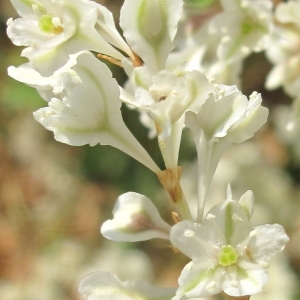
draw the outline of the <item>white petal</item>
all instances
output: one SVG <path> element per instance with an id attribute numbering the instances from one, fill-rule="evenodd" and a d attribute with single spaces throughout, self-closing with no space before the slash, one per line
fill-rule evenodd
<path id="1" fill-rule="evenodd" d="M 209 93 L 213 90 L 213 86 L 209 82 L 207 78 L 201 73 L 196 71 L 183 73 L 179 76 L 164 69 L 151 78 L 152 81 L 149 86 L 149 78 L 142 72 L 140 77 L 145 79 L 143 80 L 135 80 L 138 82 L 147 83 L 136 88 L 135 95 L 135 100 L 136 104 L 131 103 L 142 110 L 146 111 L 161 128 L 160 136 L 165 139 L 173 132 L 171 127 L 179 120 L 183 120 L 182 118 L 187 111 L 198 111 L 207 98 Z M 182 127 L 179 134 L 181 136 Z M 136 76 L 140 75 L 135 72 Z M 137 68 L 142 71 L 142 68 Z"/>
<path id="2" fill-rule="evenodd" d="M 267 121 L 268 115 L 268 108 L 261 106 L 262 99 L 260 94 L 254 92 L 249 98 L 249 100 L 245 117 L 238 125 L 231 134 L 231 138 L 232 142 L 237 143 L 245 142 L 244 141 L 253 137 L 254 133 L 258 131 Z"/>
<path id="3" fill-rule="evenodd" d="M 101 230 L 102 235 L 110 240 L 119 241 L 128 241 L 132 242 L 152 239 L 153 238 L 158 238 L 169 239 L 169 232 L 171 227 L 164 221 L 162 219 L 157 209 L 149 199 L 143 195 L 132 192 L 128 192 L 119 197 L 113 211 L 114 218 L 103 223 Z"/>
<path id="4" fill-rule="evenodd" d="M 286 73 L 285 73 L 286 71 L 285 64 L 279 64 L 277 65 L 276 65 L 272 68 L 267 77 L 265 84 L 266 88 L 270 90 L 274 90 L 280 87 L 281 85 L 284 81 Z"/>
<path id="5" fill-rule="evenodd" d="M 130 56 L 132 56 L 132 53 L 129 47 L 119 33 L 115 26 L 113 15 L 106 7 L 101 5 L 97 5 L 97 20 L 95 26 L 95 28 L 97 32 L 101 38 L 110 44 L 120 49 L 126 53 Z M 119 52 L 117 57 L 121 57 L 120 56 Z"/>
<path id="6" fill-rule="evenodd" d="M 240 204 L 244 209 L 249 219 L 251 218 L 254 210 L 254 196 L 252 191 L 250 190 L 247 191 L 247 192 L 242 195 L 239 201 Z"/>
<path id="7" fill-rule="evenodd" d="M 211 94 L 207 101 L 203 104 L 197 116 L 197 123 L 187 124 L 191 129 L 195 133 L 199 131 L 199 127 L 203 130 L 208 140 L 221 138 L 226 136 L 229 129 L 244 116 L 247 106 L 247 98 L 240 93 L 233 93 L 229 95 L 222 96 L 222 94 L 227 91 L 219 88 L 215 94 Z M 221 99 L 216 98 L 221 96 Z"/>
<path id="8" fill-rule="evenodd" d="M 13 6 L 17 12 L 21 17 L 25 17 L 34 18 L 35 14 L 34 14 L 32 6 L 33 2 L 33 1 L 12 0 L 11 0 L 11 2 Z"/>
<path id="9" fill-rule="evenodd" d="M 268 275 L 266 270 L 257 268 L 258 269 L 253 269 L 247 270 L 240 268 L 237 266 L 233 266 L 226 270 L 225 276 L 223 280 L 222 289 L 228 295 L 236 297 L 248 295 L 253 295 L 258 293 L 262 291 L 263 286 L 267 283 Z"/>
<path id="10" fill-rule="evenodd" d="M 218 233 L 220 241 L 225 245 L 230 245 L 234 247 L 244 241 L 248 236 L 252 228 L 247 215 L 245 211 L 241 205 L 237 201 L 233 200 L 227 200 L 213 207 L 208 213 L 203 223 L 206 226 L 211 228 Z M 214 216 L 214 218 L 209 218 L 210 215 Z"/>
<path id="11" fill-rule="evenodd" d="M 115 27 L 112 14 L 103 6 L 93 1 L 83 0 L 69 0 L 37 1 L 29 0 L 27 1 L 13 0 L 13 4 L 19 13 L 21 18 L 8 22 L 8 27 L 7 31 L 8 35 L 15 44 L 21 46 L 27 46 L 21 54 L 26 57 L 33 63 L 34 67 L 44 75 L 50 75 L 68 60 L 68 55 L 84 50 L 88 50 L 97 52 L 111 56 L 121 60 L 125 56 L 116 48 L 120 49 L 129 55 L 132 55 L 131 51 Z M 47 21 L 43 27 L 43 21 L 46 17 Z M 52 21 L 53 29 L 51 26 Z"/>
<path id="12" fill-rule="evenodd" d="M 222 273 L 221 268 L 215 268 L 212 266 L 207 265 L 196 262 L 191 262 L 185 266 L 181 273 L 178 281 L 179 285 L 176 295 L 172 300 L 178 300 L 183 298 L 180 298 L 184 296 L 187 298 L 198 298 L 217 294 L 222 291 L 221 283 Z"/>
<path id="13" fill-rule="evenodd" d="M 8 36 L 15 45 L 20 46 L 28 46 L 32 45 L 33 40 L 34 41 L 38 43 L 46 43 L 49 38 L 49 36 L 38 29 L 38 22 L 34 20 L 22 19 L 17 19 L 13 21 L 12 21 L 8 24 L 7 33 Z"/>
<path id="14" fill-rule="evenodd" d="M 219 58 L 222 58 L 228 61 L 239 60 L 254 51 L 256 52 L 260 51 L 267 46 L 266 42 L 272 26 L 272 1 L 254 0 L 249 1 L 245 0 L 241 1 L 223 0 L 222 4 L 225 10 L 221 13 L 216 15 L 210 22 L 211 31 L 215 34 L 218 33 L 219 38 L 226 41 L 219 44 L 217 51 Z"/>
<path id="15" fill-rule="evenodd" d="M 125 38 L 133 50 L 142 58 L 145 63 L 153 72 L 164 68 L 167 57 L 173 48 L 173 44 L 172 41 L 177 30 L 177 26 L 181 13 L 183 4 L 181 0 L 126 0 L 123 5 L 121 11 L 120 22 Z"/>
<path id="16" fill-rule="evenodd" d="M 183 253 L 194 260 L 200 261 L 204 261 L 208 264 L 215 262 L 214 254 L 217 253 L 218 249 L 215 245 L 218 242 L 219 236 L 217 236 L 218 232 L 214 232 L 213 228 L 211 228 L 188 220 L 186 221 L 182 221 L 174 225 L 171 230 L 171 243 Z"/>
<path id="17" fill-rule="evenodd" d="M 24 64 L 16 68 L 12 66 L 8 67 L 8 75 L 17 80 L 29 86 L 37 89 L 38 93 L 42 96 L 44 100 L 48 101 L 59 94 L 66 96 L 68 96 L 67 91 L 73 89 L 77 83 L 80 83 L 81 81 L 77 73 L 72 69 L 77 63 L 77 55 L 72 55 L 67 63 L 61 68 L 56 71 L 50 76 L 43 76 L 33 68 L 31 64 L 29 63 Z"/>
<path id="18" fill-rule="evenodd" d="M 253 232 L 250 233 L 251 239 L 249 243 L 248 247 L 250 251 L 251 255 L 255 261 L 269 261 L 269 259 L 279 252 L 281 252 L 284 248 L 289 239 L 285 232 L 283 227 L 278 224 L 268 224 L 264 225 L 261 225 L 254 228 Z"/>
<path id="19" fill-rule="evenodd" d="M 53 131 L 57 140 L 71 145 L 78 146 L 86 144 L 95 145 L 99 143 L 103 145 L 109 145 L 119 149 L 144 164 L 156 173 L 159 169 L 142 146 L 138 142 L 126 126 L 122 118 L 120 109 L 121 105 L 121 101 L 119 97 L 119 86 L 106 65 L 99 62 L 91 53 L 79 53 L 75 56 L 78 62 L 73 68 L 78 75 L 82 83 L 77 84 L 66 92 L 67 96 L 61 100 L 53 98 L 49 102 L 49 107 L 41 109 L 34 113 L 35 118 L 47 129 Z"/>

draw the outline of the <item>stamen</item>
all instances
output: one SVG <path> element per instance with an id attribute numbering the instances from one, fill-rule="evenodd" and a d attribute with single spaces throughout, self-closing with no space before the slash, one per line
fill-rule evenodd
<path id="1" fill-rule="evenodd" d="M 59 34 L 63 32 L 63 27 L 55 25 L 58 24 L 58 20 L 49 14 L 44 14 L 46 15 L 41 16 L 38 23 L 39 27 L 41 31 L 47 34 L 55 34 L 55 35 Z M 54 19 L 54 23 L 53 21 Z"/>

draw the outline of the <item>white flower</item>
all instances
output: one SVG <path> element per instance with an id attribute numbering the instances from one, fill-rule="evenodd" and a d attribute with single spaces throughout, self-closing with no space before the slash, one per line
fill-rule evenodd
<path id="1" fill-rule="evenodd" d="M 126 0 L 122 6 L 120 18 L 120 24 L 123 30 L 124 35 L 128 43 L 131 47 L 142 59 L 152 72 L 156 72 L 159 70 L 164 69 L 167 58 L 174 46 L 173 44 L 173 40 L 177 31 L 177 25 L 181 15 L 183 3 L 183 0 Z"/>
<path id="2" fill-rule="evenodd" d="M 128 241 L 132 242 L 152 239 L 153 238 L 169 239 L 169 232 L 171 227 L 161 218 L 157 209 L 149 199 L 143 195 L 132 192 L 128 192 L 119 197 L 113 211 L 114 218 L 103 223 L 101 230 L 102 235 L 107 238 L 116 241 Z"/>
<path id="3" fill-rule="evenodd" d="M 274 66 L 268 75 L 266 82 L 266 87 L 272 90 L 282 86 L 287 94 L 293 97 L 298 97 L 300 86 L 300 18 L 299 14 L 300 8 L 300 1 L 290 1 L 286 3 L 280 3 L 276 8 L 275 16 L 277 21 L 275 30 L 274 30 L 270 44 L 266 51 L 267 58 L 274 64 Z"/>
<path id="4" fill-rule="evenodd" d="M 90 50 L 109 55 L 119 59 L 121 59 L 125 56 L 115 48 L 120 49 L 129 55 L 132 55 L 131 51 L 120 35 L 115 27 L 112 14 L 103 6 L 93 1 L 85 0 L 28 0 L 24 1 L 20 0 L 10 0 L 21 18 L 14 20 L 8 20 L 7 34 L 15 45 L 22 46 L 26 46 L 21 55 L 26 57 L 33 63 L 35 68 L 44 75 L 50 75 L 55 70 L 63 65 L 68 59 L 68 55 L 83 50 Z"/>
<path id="5" fill-rule="evenodd" d="M 197 71 L 185 72 L 178 74 L 165 70 L 160 71 L 152 77 L 147 67 L 141 67 L 135 69 L 132 74 L 131 82 L 135 86 L 134 97 L 123 90 L 121 96 L 123 102 L 133 106 L 143 112 L 147 113 L 155 123 L 158 137 L 164 145 L 160 147 L 165 149 L 164 157 L 165 163 L 168 168 L 176 168 L 178 159 L 178 155 L 185 114 L 188 111 L 192 111 L 197 112 L 208 97 L 209 93 L 213 91 L 213 86 L 203 74 Z"/>
<path id="6" fill-rule="evenodd" d="M 217 85 L 213 94 L 212 92 L 209 97 L 201 107 L 201 108 L 197 114 L 189 113 L 190 118 L 194 117 L 194 121 L 188 121 L 189 126 L 195 133 L 200 130 L 202 131 L 208 141 L 213 142 L 222 142 L 226 139 L 232 143 L 239 143 L 251 138 L 258 129 L 266 122 L 268 114 L 268 109 L 261 106 L 262 99 L 260 94 L 254 92 L 250 95 L 249 100 L 235 86 Z M 198 123 L 193 123 L 195 121 Z"/>
<path id="7" fill-rule="evenodd" d="M 265 49 L 267 45 L 269 34 L 272 28 L 272 1 L 268 0 L 221 0 L 224 11 L 212 19 L 209 28 L 210 35 L 211 34 L 219 36 L 221 42 L 218 47 L 217 52 L 220 59 L 232 61 L 233 60 L 238 60 L 247 56 L 253 51 L 257 52 Z"/>
<path id="8" fill-rule="evenodd" d="M 202 73 L 195 71 L 184 73 L 178 76 L 168 71 L 164 70 L 159 72 L 151 78 L 151 81 L 147 87 L 139 86 L 135 92 L 135 104 L 142 110 L 147 111 L 152 118 L 161 128 L 160 135 L 165 138 L 170 135 L 171 129 L 171 125 L 180 119 L 186 111 L 198 111 L 207 98 L 209 93 L 213 90 L 213 86 L 209 83 L 207 78 Z"/>
<path id="9" fill-rule="evenodd" d="M 267 120 L 268 113 L 268 109 L 261 106 L 262 100 L 260 94 L 254 92 L 248 99 L 234 86 L 217 85 L 214 93 L 211 93 L 208 100 L 202 105 L 200 111 L 196 114 L 191 112 L 187 112 L 185 125 L 192 130 L 197 149 L 198 159 L 198 181 L 199 203 L 199 209 L 198 220 L 201 221 L 203 209 L 210 183 L 219 161 L 222 155 L 231 143 L 240 143 L 252 137 L 256 131 L 260 129 Z"/>
<path id="10" fill-rule="evenodd" d="M 217 294 L 223 291 L 228 295 L 237 297 L 247 295 L 252 295 L 260 292 L 267 281 L 268 275 L 267 271 L 270 258 L 284 249 L 285 245 L 289 240 L 282 226 L 277 224 L 269 225 L 271 224 L 262 225 L 252 228 L 249 221 L 251 214 L 253 202 L 251 201 L 252 193 L 244 194 L 239 202 L 231 199 L 230 194 L 227 200 L 213 207 L 208 213 L 202 225 L 189 221 L 183 221 L 173 226 L 171 230 L 171 243 L 183 253 L 193 260 L 185 266 L 179 278 L 179 288 L 173 300 L 179 300 L 183 296 L 190 298 L 203 297 Z"/>
<path id="11" fill-rule="evenodd" d="M 88 144 L 92 146 L 97 144 L 110 145 L 121 150 L 146 166 L 156 173 L 159 169 L 142 146 L 138 142 L 126 126 L 122 118 L 121 111 L 121 101 L 119 97 L 119 86 L 106 65 L 100 62 L 90 52 L 82 52 L 72 55 L 70 59 L 73 63 L 67 63 L 67 65 L 72 66 L 72 72 L 65 67 L 61 68 L 66 71 L 69 76 L 64 76 L 65 73 L 60 71 L 53 75 L 53 81 L 61 81 L 62 90 L 56 97 L 52 96 L 53 91 L 50 83 L 50 92 L 44 92 L 44 97 L 53 97 L 45 100 L 48 102 L 48 107 L 42 108 L 34 112 L 35 119 L 39 122 L 47 129 L 53 132 L 56 140 L 70 145 L 77 146 Z M 40 79 L 34 84 L 39 90 L 39 84 L 43 89 L 47 87 L 41 77 L 36 77 Z M 70 76 L 73 72 L 80 82 L 69 84 L 68 83 Z M 68 78 L 66 82 L 63 82 L 64 78 Z M 57 78 L 57 73 L 62 76 Z"/>
<path id="12" fill-rule="evenodd" d="M 36 89 L 37 91 L 44 100 L 49 101 L 53 97 L 60 95 L 69 96 L 69 94 L 76 85 L 76 84 L 81 83 L 81 80 L 76 72 L 72 69 L 77 63 L 77 55 L 72 55 L 69 59 L 66 64 L 57 70 L 50 76 L 42 76 L 39 72 L 34 69 L 30 63 L 24 64 L 18 67 L 11 66 L 7 68 L 8 75 L 16 80 Z"/>
<path id="13" fill-rule="evenodd" d="M 181 49 L 171 53 L 168 59 L 167 64 L 168 68 L 172 69 L 176 69 L 180 68 L 187 71 L 197 70 L 204 73 L 209 79 L 215 83 L 219 83 L 231 85 L 233 84 L 239 86 L 240 84 L 240 76 L 242 69 L 242 60 L 230 61 L 219 58 L 216 52 L 220 43 L 220 37 L 209 32 L 207 24 L 206 23 L 195 31 L 187 33 L 185 45 Z"/>
<path id="14" fill-rule="evenodd" d="M 95 272 L 85 276 L 79 284 L 78 290 L 80 294 L 84 294 L 88 295 L 87 300 L 169 300 L 175 294 L 176 288 L 168 288 L 156 287 L 146 282 L 135 280 L 137 281 L 130 280 L 122 282 L 116 275 L 106 272 Z"/>

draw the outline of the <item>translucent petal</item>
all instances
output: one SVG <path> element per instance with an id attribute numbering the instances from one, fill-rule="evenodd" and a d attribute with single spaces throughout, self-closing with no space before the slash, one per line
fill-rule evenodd
<path id="1" fill-rule="evenodd" d="M 44 43 L 48 41 L 50 36 L 40 31 L 38 27 L 38 23 L 36 20 L 22 19 L 20 17 L 20 19 L 13 20 L 11 18 L 9 22 L 8 20 L 7 34 L 8 36 L 15 45 L 20 46 L 29 46 L 31 45 L 33 40 L 34 40 L 38 43 Z"/>
<path id="2" fill-rule="evenodd" d="M 207 226 L 196 223 L 192 221 L 182 221 L 174 225 L 171 230 L 171 241 L 173 245 L 177 248 L 183 253 L 194 260 L 201 261 L 206 261 L 207 265 L 214 263 L 215 261 L 214 255 L 218 252 L 218 248 L 216 245 L 219 241 L 218 232 L 216 232 L 211 228 Z"/>
<path id="3" fill-rule="evenodd" d="M 222 290 L 228 295 L 237 297 L 247 295 L 253 295 L 258 293 L 262 291 L 263 286 L 267 283 L 268 276 L 267 271 L 261 268 L 247 269 L 243 269 L 236 266 L 232 266 L 227 269 L 223 279 Z"/>
<path id="4" fill-rule="evenodd" d="M 207 227 L 216 232 L 220 239 L 223 245 L 230 245 L 234 247 L 244 241 L 248 236 L 252 228 L 247 215 L 245 211 L 241 205 L 237 201 L 233 200 L 227 200 L 213 207 L 208 213 L 203 223 Z"/>
<path id="5" fill-rule="evenodd" d="M 171 300 L 179 300 L 184 296 L 187 298 L 198 298 L 217 294 L 222 291 L 221 283 L 222 273 L 221 268 L 205 265 L 204 261 L 200 262 L 191 262 L 185 266 L 181 273 L 178 281 L 179 283 L 179 287 L 176 293 L 176 296 Z"/>
<path id="6" fill-rule="evenodd" d="M 254 230 L 250 233 L 251 239 L 248 245 L 248 247 L 254 260 L 259 261 L 269 261 L 269 259 L 279 252 L 281 252 L 284 248 L 289 239 L 285 232 L 283 227 L 278 224 L 264 224 L 266 225 L 261 225 L 254 228 Z"/>
<path id="7" fill-rule="evenodd" d="M 248 191 L 242 195 L 239 201 L 239 203 L 244 209 L 249 219 L 249 221 L 253 213 L 254 209 L 254 196 L 252 191 L 250 190 Z"/>

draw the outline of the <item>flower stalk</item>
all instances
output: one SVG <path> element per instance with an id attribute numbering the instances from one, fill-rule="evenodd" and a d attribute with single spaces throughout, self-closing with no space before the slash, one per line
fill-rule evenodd
<path id="1" fill-rule="evenodd" d="M 180 217 L 184 220 L 191 220 L 192 218 L 188 205 L 183 192 L 180 184 L 181 172 L 181 167 L 178 167 L 174 169 L 167 169 L 156 173 L 160 181 L 163 186 L 167 191 L 172 201 L 176 206 L 178 210 Z"/>

